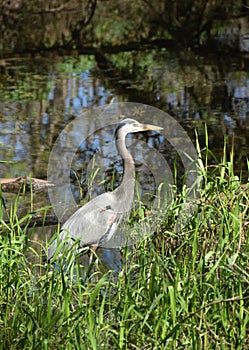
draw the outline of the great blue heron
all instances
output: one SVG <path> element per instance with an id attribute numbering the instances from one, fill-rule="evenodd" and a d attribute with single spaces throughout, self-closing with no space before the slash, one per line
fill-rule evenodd
<path id="1" fill-rule="evenodd" d="M 82 249 L 90 248 L 93 250 L 107 242 L 113 235 L 117 229 L 118 225 L 124 214 L 129 212 L 133 201 L 135 182 L 135 168 L 134 161 L 126 146 L 125 139 L 128 133 L 132 133 L 141 132 L 149 130 L 161 130 L 161 127 L 148 124 L 143 124 L 133 119 L 125 119 L 118 124 L 115 133 L 116 146 L 119 153 L 123 160 L 123 176 L 120 186 L 113 191 L 104 193 L 98 196 L 76 211 L 64 224 L 58 238 L 53 241 L 48 250 L 48 259 L 51 259 L 57 250 L 58 244 L 67 243 L 69 248 L 73 245 L 75 241 L 78 241 Z"/>

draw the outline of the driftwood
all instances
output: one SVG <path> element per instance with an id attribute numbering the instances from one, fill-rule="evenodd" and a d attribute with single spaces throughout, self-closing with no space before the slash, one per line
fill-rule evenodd
<path id="1" fill-rule="evenodd" d="M 22 194 L 22 192 L 25 193 L 23 194 L 28 193 L 32 190 L 34 192 L 38 192 L 46 190 L 49 187 L 54 187 L 55 185 L 45 180 L 35 178 L 27 177 L 19 177 L 17 178 L 0 178 L 0 184 L 2 191 L 3 192 L 14 193 L 18 193 Z"/>
<path id="2" fill-rule="evenodd" d="M 16 178 L 0 178 L 0 183 L 1 191 L 7 193 L 12 193 L 16 194 L 25 195 L 31 192 L 36 193 L 46 191 L 50 187 L 54 187 L 55 185 L 51 183 L 46 180 L 28 177 L 18 177 Z M 56 225 L 58 224 L 58 219 L 55 214 L 49 214 L 45 215 L 33 214 L 31 212 L 32 216 L 31 217 L 27 216 L 27 219 L 20 223 L 20 227 L 31 227 L 35 226 L 39 227 L 43 226 Z M 7 215 L 4 221 L 7 225 L 11 223 L 9 220 Z M 28 214 L 23 214 L 26 215 Z"/>
<path id="3" fill-rule="evenodd" d="M 9 193 L 10 194 L 17 194 L 25 196 L 26 195 L 33 192 L 35 194 L 46 193 L 47 189 L 56 185 L 46 180 L 30 177 L 18 177 L 16 178 L 0 178 L 0 187 L 3 195 L 5 192 L 7 197 Z M 20 210 L 18 212 L 18 219 L 10 222 L 8 215 L 8 209 L 6 209 L 5 205 L 3 206 L 4 220 L 5 224 L 10 225 L 17 223 L 21 227 L 34 227 L 32 226 L 40 227 L 53 225 L 57 225 L 59 221 L 57 217 L 52 210 L 47 213 L 42 213 L 36 212 L 37 202 L 35 208 L 34 206 L 34 211 L 29 213 L 30 208 L 20 207 Z M 2 196 L 3 203 L 5 203 L 4 196 Z"/>

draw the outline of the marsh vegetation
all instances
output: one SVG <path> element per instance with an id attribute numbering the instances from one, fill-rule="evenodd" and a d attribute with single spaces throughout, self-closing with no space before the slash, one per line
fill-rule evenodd
<path id="1" fill-rule="evenodd" d="M 248 218 L 249 202 L 248 185 L 243 185 L 233 171 L 233 154 L 227 161 L 226 156 L 214 166 L 208 166 L 208 159 L 214 157 L 211 151 L 201 149 L 200 173 L 202 180 L 202 187 L 199 198 L 190 220 L 176 232 L 175 228 L 178 218 L 185 203 L 184 191 L 177 191 L 166 216 L 158 216 L 158 229 L 146 239 L 129 249 L 121 249 L 121 263 L 119 271 L 113 271 L 100 264 L 97 269 L 90 266 L 87 271 L 72 250 L 63 258 L 63 265 L 59 262 L 56 268 L 51 264 L 43 264 L 41 256 L 33 249 L 29 243 L 36 228 L 30 229 L 21 225 L 25 218 L 17 218 L 18 195 L 10 211 L 10 221 L 7 225 L 1 218 L 0 253 L 0 340 L 2 349 L 52 349 L 157 349 L 247 349 L 249 344 L 248 332 L 249 322 L 248 305 L 249 307 L 248 232 L 249 222 Z M 31 255 L 36 256 L 36 262 L 27 257 Z M 2 199 L 1 208 L 5 207 Z"/>

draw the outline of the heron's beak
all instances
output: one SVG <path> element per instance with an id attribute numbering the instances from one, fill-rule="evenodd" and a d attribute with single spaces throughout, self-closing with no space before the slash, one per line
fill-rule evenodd
<path id="1" fill-rule="evenodd" d="M 146 124 L 142 124 L 141 127 L 143 131 L 150 130 L 161 130 L 164 128 L 154 125 Z"/>

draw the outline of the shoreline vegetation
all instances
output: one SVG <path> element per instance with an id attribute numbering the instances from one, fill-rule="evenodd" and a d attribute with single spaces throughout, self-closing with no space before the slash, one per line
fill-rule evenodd
<path id="1" fill-rule="evenodd" d="M 247 349 L 249 345 L 249 270 L 248 266 L 249 248 L 248 240 L 249 216 L 249 184 L 243 184 L 233 170 L 233 153 L 226 159 L 225 152 L 221 162 L 216 162 L 216 166 L 208 166 L 210 157 L 214 158 L 210 150 L 205 149 L 200 152 L 200 174 L 202 182 L 198 203 L 192 213 L 190 220 L 177 231 L 175 229 L 179 216 L 185 205 L 184 189 L 178 190 L 166 214 L 158 217 L 157 230 L 141 242 L 137 243 L 132 250 L 121 249 L 121 266 L 119 271 L 111 271 L 101 264 L 88 266 L 87 273 L 82 273 L 84 266 L 71 250 L 56 267 L 51 263 L 43 263 L 41 253 L 37 253 L 29 243 L 32 239 L 36 226 L 29 228 L 28 222 L 33 217 L 31 213 L 21 218 L 17 218 L 18 194 L 10 209 L 8 224 L 3 218 L 5 203 L 1 193 L 0 228 L 0 338 L 1 349 L 113 349 Z M 35 261 L 29 258 L 30 254 L 36 257 Z"/>
<path id="2" fill-rule="evenodd" d="M 61 50 L 65 52 L 79 50 L 83 53 L 96 50 L 103 53 L 105 49 L 112 52 L 136 50 L 144 45 L 156 45 L 157 49 L 178 47 L 180 51 L 184 48 L 193 49 L 205 48 L 209 50 L 248 52 L 248 7 L 244 3 L 227 0 L 225 3 L 219 0 L 202 2 L 197 0 L 186 1 L 178 0 L 173 2 L 156 0 L 152 3 L 147 0 L 140 0 L 135 2 L 119 0 L 114 2 L 92 0 L 85 3 L 78 0 L 68 0 L 64 4 L 60 1 L 56 0 L 45 2 L 38 1 L 18 0 L 9 1 L 3 0 L 1 6 L 0 26 L 2 34 L 0 41 L 2 52 L 2 58 L 7 59 L 18 53 L 34 55 L 44 52 L 56 50 L 58 54 Z M 3 66 L 9 62 L 2 61 Z"/>

